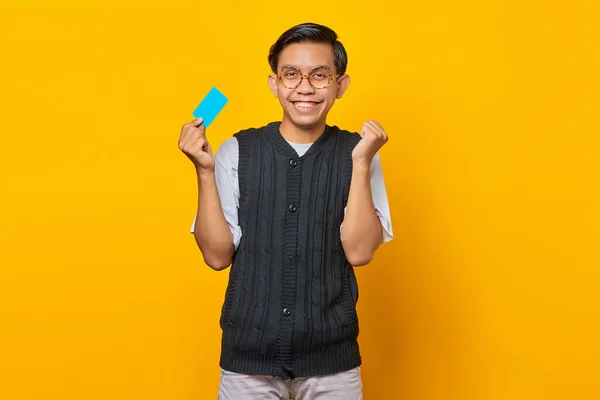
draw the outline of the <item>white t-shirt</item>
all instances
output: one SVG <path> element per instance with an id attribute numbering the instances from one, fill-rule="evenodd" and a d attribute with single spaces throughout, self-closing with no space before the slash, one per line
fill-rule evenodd
<path id="1" fill-rule="evenodd" d="M 226 220 L 233 235 L 233 240 L 237 250 L 242 236 L 242 232 L 238 222 L 238 211 L 240 195 L 238 173 L 239 150 L 237 138 L 233 137 L 222 144 L 215 155 L 215 179 L 224 215 Z M 376 154 L 371 164 L 370 171 L 370 180 L 373 202 L 378 217 L 384 230 L 383 243 L 390 241 L 393 236 L 389 205 L 385 188 L 379 155 Z M 312 144 L 298 144 L 287 141 L 300 157 L 306 153 Z M 194 232 L 195 218 L 191 228 L 192 233 Z"/>

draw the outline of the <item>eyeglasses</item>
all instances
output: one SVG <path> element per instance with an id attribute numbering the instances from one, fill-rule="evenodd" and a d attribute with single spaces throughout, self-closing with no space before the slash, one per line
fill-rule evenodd
<path id="1" fill-rule="evenodd" d="M 340 75 L 333 75 L 326 67 L 315 67 L 307 74 L 302 74 L 298 68 L 292 67 L 284 67 L 278 76 L 279 81 L 288 89 L 294 89 L 299 86 L 304 78 L 306 78 L 311 86 L 316 89 L 322 89 L 327 87 L 333 79 L 337 79 Z"/>

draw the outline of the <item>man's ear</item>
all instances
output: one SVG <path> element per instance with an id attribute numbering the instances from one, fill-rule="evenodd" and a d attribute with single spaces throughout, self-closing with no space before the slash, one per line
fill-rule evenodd
<path id="1" fill-rule="evenodd" d="M 348 88 L 350 84 L 351 80 L 349 75 L 345 74 L 338 78 L 337 89 L 336 98 L 338 99 L 342 98 L 342 97 Z"/>
<path id="2" fill-rule="evenodd" d="M 270 74 L 268 77 L 268 84 L 270 88 L 270 89 L 275 97 L 278 98 L 277 77 L 275 74 Z"/>

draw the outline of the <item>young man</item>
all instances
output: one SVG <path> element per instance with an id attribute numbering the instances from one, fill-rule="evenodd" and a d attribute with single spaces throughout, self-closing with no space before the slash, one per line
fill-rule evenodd
<path id="1" fill-rule="evenodd" d="M 350 77 L 346 74 L 347 54 L 334 31 L 318 24 L 301 24 L 286 31 L 271 48 L 268 59 L 273 73 L 268 78 L 269 87 L 283 108 L 283 119 L 260 128 L 243 130 L 222 144 L 214 158 L 201 119 L 184 124 L 178 146 L 194 164 L 198 179 L 198 210 L 192 231 L 207 265 L 220 271 L 232 264 L 220 322 L 223 332 L 220 364 L 221 376 L 219 399 L 342 399 L 347 400 L 362 399 L 361 360 L 357 339 L 359 330 L 356 309 L 358 289 L 353 267 L 367 264 L 380 244 L 392 239 L 389 208 L 377 151 L 387 142 L 387 135 L 377 121 L 366 121 L 359 135 L 326 124 L 327 116 L 336 99 L 341 98 L 350 84 Z"/>

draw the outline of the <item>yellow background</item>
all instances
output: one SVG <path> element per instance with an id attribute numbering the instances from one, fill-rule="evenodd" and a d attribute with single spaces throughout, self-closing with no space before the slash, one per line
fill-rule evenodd
<path id="1" fill-rule="evenodd" d="M 239 130 L 280 119 L 282 110 L 267 88 L 267 49 L 290 26 L 310 20 L 334 27 L 349 52 L 350 90 L 335 106 L 328 122 L 356 132 L 367 118 L 379 120 L 392 138 L 381 152 L 396 238 L 379 250 L 373 263 L 358 270 L 365 399 L 425 400 L 600 399 L 600 243 L 599 80 L 598 14 L 590 2 L 492 1 L 463 0 L 306 2 L 98 1 L 3 1 L 0 10 L 0 399 L 192 400 L 216 398 L 220 330 L 217 323 L 228 274 L 206 268 L 189 230 L 195 212 L 196 190 L 192 165 L 176 147 L 180 128 L 210 86 L 218 86 L 230 101 L 208 132 L 214 148 Z"/>

